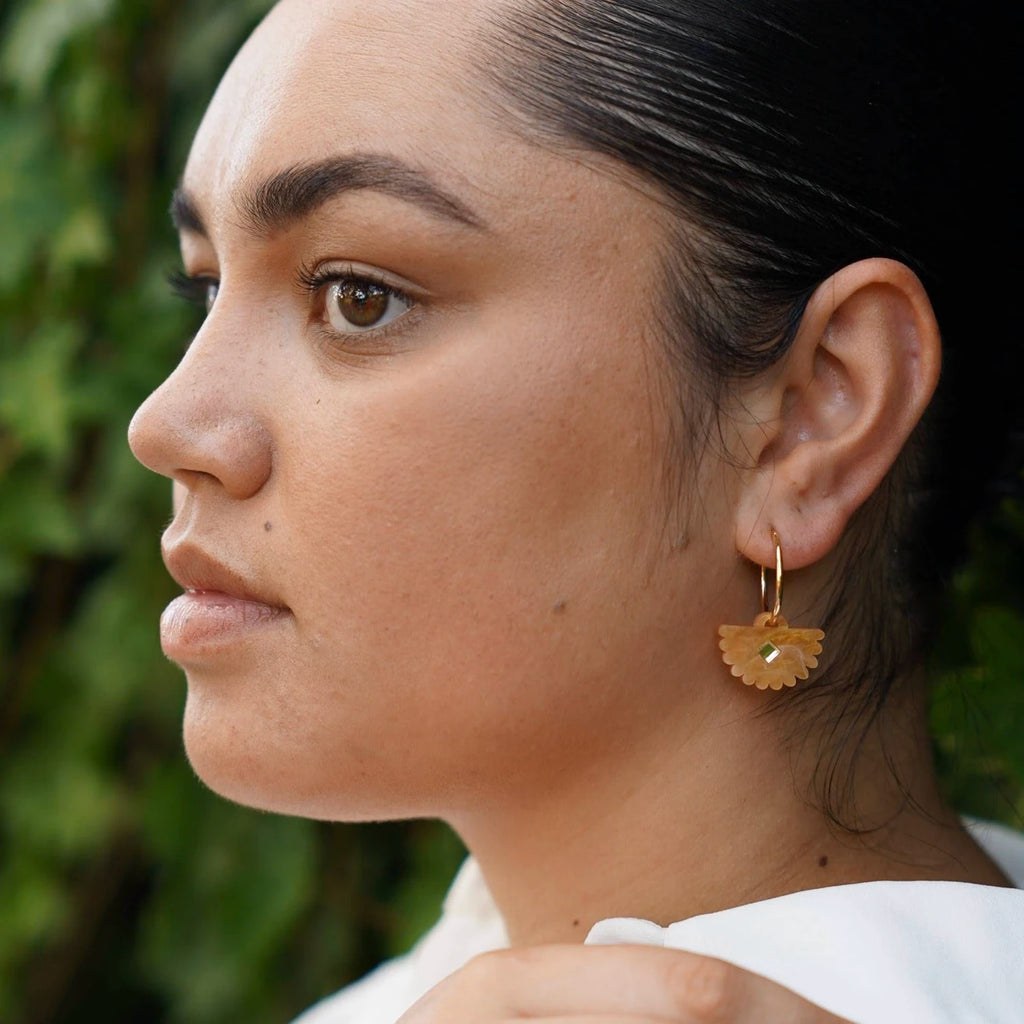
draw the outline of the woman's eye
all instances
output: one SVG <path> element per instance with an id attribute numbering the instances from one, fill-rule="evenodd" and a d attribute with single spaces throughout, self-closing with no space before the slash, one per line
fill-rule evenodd
<path id="1" fill-rule="evenodd" d="M 202 275 L 196 276 L 190 276 L 180 272 L 175 272 L 170 275 L 168 280 L 172 291 L 181 298 L 205 310 L 209 314 L 216 300 L 219 289 L 219 281 L 211 277 Z"/>
<path id="2" fill-rule="evenodd" d="M 358 333 L 381 328 L 394 321 L 412 308 L 413 302 L 395 289 L 371 280 L 355 278 L 347 278 L 331 282 L 327 287 L 325 317 L 331 328 L 339 333 L 346 334 Z"/>

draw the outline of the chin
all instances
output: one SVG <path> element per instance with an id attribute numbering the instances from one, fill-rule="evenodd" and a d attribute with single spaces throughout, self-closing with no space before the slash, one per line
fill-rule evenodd
<path id="1" fill-rule="evenodd" d="M 312 757 L 308 747 L 302 751 L 287 749 L 278 738 L 261 735 L 261 729 L 251 729 L 211 713 L 211 709 L 190 699 L 185 712 L 183 734 L 186 757 L 198 777 L 210 790 L 235 803 L 273 813 L 335 822 L 362 822 L 436 816 L 436 812 L 385 771 L 338 752 Z"/>

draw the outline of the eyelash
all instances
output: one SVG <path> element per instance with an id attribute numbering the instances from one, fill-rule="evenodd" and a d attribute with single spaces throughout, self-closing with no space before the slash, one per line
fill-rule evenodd
<path id="1" fill-rule="evenodd" d="M 313 296 L 326 286 L 337 282 L 350 281 L 373 284 L 411 303 L 412 299 L 381 276 L 367 271 L 356 272 L 351 269 L 324 268 L 316 269 L 304 265 L 299 268 L 297 276 L 300 283 Z"/>
<path id="2" fill-rule="evenodd" d="M 356 272 L 352 269 L 322 268 L 318 270 L 304 265 L 299 268 L 297 276 L 299 284 L 316 300 L 328 285 L 345 281 L 372 284 L 386 291 L 393 296 L 409 304 L 411 313 L 421 303 L 377 274 L 362 270 Z M 218 286 L 220 281 L 209 275 L 191 276 L 179 270 L 169 273 L 167 279 L 172 292 L 178 297 L 206 311 L 210 285 Z M 408 313 L 385 325 L 362 332 L 367 336 L 384 336 L 394 329 L 407 317 Z M 332 337 L 334 333 L 323 324 L 323 310 L 319 309 L 317 321 L 324 333 Z"/>
<path id="3" fill-rule="evenodd" d="M 317 303 L 316 311 L 318 324 L 325 337 L 336 340 L 336 334 L 326 323 L 326 312 L 323 305 L 325 289 L 330 285 L 344 282 L 373 285 L 408 305 L 409 311 L 387 324 L 368 329 L 360 334 L 368 339 L 385 337 L 393 331 L 406 326 L 409 315 L 422 303 L 390 282 L 382 275 L 366 270 L 349 267 L 324 267 L 317 269 L 303 264 L 298 270 L 297 279 L 301 285 Z M 353 335 L 347 339 L 351 344 L 358 335 Z"/>
<path id="4" fill-rule="evenodd" d="M 181 271 L 172 271 L 167 276 L 168 284 L 173 294 L 179 298 L 196 306 L 205 311 L 209 286 L 218 284 L 217 278 L 207 275 L 190 276 Z"/>

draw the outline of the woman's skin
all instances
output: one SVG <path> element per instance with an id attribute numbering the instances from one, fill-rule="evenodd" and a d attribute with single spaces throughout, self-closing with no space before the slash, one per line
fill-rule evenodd
<path id="1" fill-rule="evenodd" d="M 492 1024 L 520 1020 L 545 1021 L 549 1024 L 665 1024 L 849 1024 L 770 981 L 716 959 L 658 947 L 630 946 L 593 947 L 575 945 L 512 949 L 479 957 L 436 987 L 400 1018 L 399 1024 Z"/>
<path id="2" fill-rule="evenodd" d="M 220 283 L 208 317 L 175 371 L 138 411 L 129 434 L 138 459 L 175 481 L 175 518 L 163 537 L 167 566 L 188 592 L 163 617 L 163 648 L 188 674 L 185 743 L 195 771 L 221 795 L 265 809 L 332 820 L 436 816 L 451 822 L 479 860 L 517 947 L 580 941 L 596 919 L 627 915 L 667 922 L 801 889 L 884 877 L 1003 882 L 935 793 L 922 710 L 910 701 L 889 715 L 904 781 L 922 810 L 910 812 L 890 781 L 878 735 L 868 740 L 856 779 L 859 821 L 884 825 L 865 843 L 832 831 L 808 795 L 820 748 L 813 731 L 796 751 L 785 739 L 785 714 L 759 715 L 766 696 L 742 686 L 719 660 L 717 625 L 751 622 L 758 606 L 757 564 L 773 564 L 771 526 L 782 536 L 787 569 L 785 613 L 793 625 L 815 625 L 841 532 L 890 467 L 931 397 L 939 369 L 939 338 L 926 294 L 906 267 L 877 258 L 844 269 L 815 293 L 791 352 L 773 370 L 734 393 L 724 424 L 728 452 L 678 453 L 678 393 L 664 355 L 659 258 L 669 238 L 659 197 L 605 158 L 538 145 L 514 131 L 478 70 L 491 0 L 283 0 L 246 46 L 220 86 L 195 140 L 175 207 L 186 273 Z M 666 951 L 618 951 L 623 969 Z M 353 315 L 387 324 L 360 334 L 345 317 Z M 366 294 L 365 277 L 400 291 Z M 616 950 L 572 952 L 614 961 Z"/>

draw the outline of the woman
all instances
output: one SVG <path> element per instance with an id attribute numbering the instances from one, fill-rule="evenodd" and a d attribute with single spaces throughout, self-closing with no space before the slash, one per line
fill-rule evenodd
<path id="1" fill-rule="evenodd" d="M 947 201 L 958 150 L 939 10 L 924 29 L 892 6 L 755 3 L 283 0 L 245 47 L 219 88 L 196 138 L 172 212 L 181 234 L 186 290 L 209 314 L 179 367 L 135 415 L 130 443 L 141 462 L 174 480 L 176 516 L 164 536 L 165 563 L 184 591 L 162 617 L 163 648 L 189 677 L 184 740 L 194 769 L 218 793 L 260 808 L 333 820 L 442 816 L 473 852 L 443 920 L 416 953 L 313 1012 L 309 1021 L 599 1020 L 968 1020 L 1004 1020 L 1024 1000 L 1016 957 L 1024 938 L 1019 839 L 993 829 L 982 848 L 938 795 L 931 767 L 920 666 L 938 541 L 946 568 L 962 530 L 961 486 L 930 506 L 921 497 L 949 467 L 933 456 L 945 418 L 919 429 L 938 382 L 942 348 L 932 299 L 948 298 L 942 327 L 954 331 L 956 288 L 938 289 L 964 248 Z M 459 969 L 474 953 L 508 944 L 513 949 Z"/>

